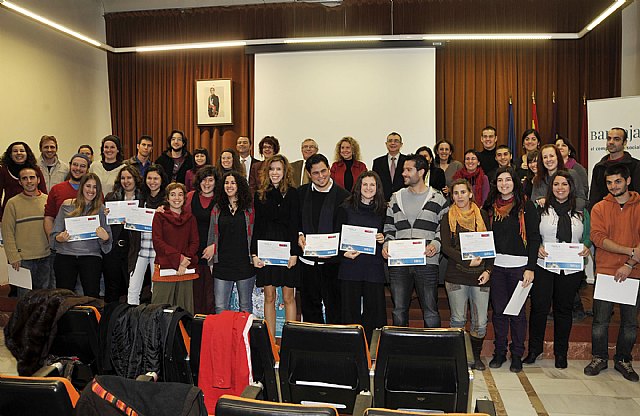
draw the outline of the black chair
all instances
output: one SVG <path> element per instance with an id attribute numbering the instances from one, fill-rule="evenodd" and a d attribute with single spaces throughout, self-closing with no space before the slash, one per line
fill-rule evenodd
<path id="1" fill-rule="evenodd" d="M 462 329 L 436 329 L 393 327 L 384 327 L 381 332 L 374 372 L 374 406 L 382 408 L 432 410 L 438 412 L 470 412 L 471 391 L 473 374 L 468 365 L 468 361 L 472 358 L 468 336 Z"/>
<path id="2" fill-rule="evenodd" d="M 308 406 L 292 404 L 286 404 L 255 400 L 237 397 L 236 396 L 224 395 L 218 400 L 215 411 L 216 416 L 338 416 L 338 412 L 335 408 L 328 406 Z"/>
<path id="3" fill-rule="evenodd" d="M 254 382 L 258 382 L 262 384 L 262 389 L 250 389 L 246 390 L 246 394 L 251 398 L 255 398 L 275 402 L 279 401 L 279 397 L 275 367 L 278 360 L 278 353 L 272 336 L 265 321 L 257 319 L 253 321 L 249 334 L 249 339 L 251 351 L 251 362 Z M 203 325 L 207 315 L 196 315 L 191 325 L 191 350 L 190 363 L 194 384 L 197 385 L 200 362 L 200 349 L 202 338 Z"/>
<path id="4" fill-rule="evenodd" d="M 369 408 L 364 412 L 364 416 L 424 416 L 428 413 L 423 412 L 405 411 L 377 408 Z M 490 416 L 486 413 L 452 413 L 454 414 L 446 413 L 437 413 L 438 416 L 454 416 Z"/>
<path id="5" fill-rule="evenodd" d="M 47 375 L 56 371 L 55 366 L 48 366 L 37 372 L 34 376 L 28 377 L 0 375 L 0 415 L 23 416 L 69 416 L 74 414 L 74 409 L 79 397 L 79 394 L 68 379 L 61 377 L 48 377 Z"/>
<path id="6" fill-rule="evenodd" d="M 94 306 L 77 306 L 67 311 L 58 321 L 56 335 L 49 351 L 53 355 L 63 357 L 78 357 L 81 363 L 75 366 L 72 381 L 75 387 L 80 390 L 91 380 L 95 374 L 99 374 L 101 370 L 98 365 L 99 345 L 99 329 L 100 313 Z"/>
<path id="7" fill-rule="evenodd" d="M 366 402 L 371 400 L 369 375 L 370 367 L 370 359 L 364 329 L 359 325 L 330 325 L 295 322 L 286 322 L 283 329 L 280 355 L 279 374 L 282 401 L 289 403 L 317 403 L 333 405 L 342 413 L 354 413 L 354 408 L 362 407 L 362 411 L 369 406 Z"/>

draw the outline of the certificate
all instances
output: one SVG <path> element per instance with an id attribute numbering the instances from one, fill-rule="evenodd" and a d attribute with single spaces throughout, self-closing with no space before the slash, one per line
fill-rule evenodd
<path id="1" fill-rule="evenodd" d="M 258 240 L 257 244 L 258 252 L 258 256 L 266 265 L 281 266 L 287 267 L 290 255 L 290 242 L 276 241 Z"/>
<path id="2" fill-rule="evenodd" d="M 462 260 L 470 260 L 475 257 L 484 258 L 495 258 L 496 256 L 493 232 L 491 231 L 484 231 L 482 232 L 462 232 L 459 234 L 460 240 L 461 254 Z"/>
<path id="3" fill-rule="evenodd" d="M 583 243 L 545 243 L 544 246 L 548 254 L 543 261 L 543 267 L 547 269 L 574 271 L 580 271 L 584 269 L 584 258 L 578 254 L 584 249 Z"/>
<path id="4" fill-rule="evenodd" d="M 515 316 L 519 315 L 522 308 L 533 285 L 533 283 L 529 284 L 526 288 L 522 286 L 522 281 L 519 281 L 503 313 L 506 315 L 510 315 Z"/>
<path id="5" fill-rule="evenodd" d="M 84 240 L 97 239 L 96 229 L 100 226 L 99 215 L 93 215 L 91 216 L 85 216 L 65 218 L 65 227 L 70 236 L 69 241 L 79 241 Z"/>
<path id="6" fill-rule="evenodd" d="M 331 234 L 307 234 L 305 237 L 306 243 L 304 251 L 304 257 L 325 257 L 336 256 L 338 253 L 339 237 L 340 233 L 335 233 Z"/>
<path id="7" fill-rule="evenodd" d="M 177 275 L 177 270 L 175 269 L 160 269 L 160 273 L 159 273 L 161 277 L 169 276 L 173 276 Z M 184 274 L 186 275 L 190 274 L 194 274 L 196 273 L 196 269 L 186 269 Z"/>
<path id="8" fill-rule="evenodd" d="M 388 252 L 389 256 L 388 261 L 388 266 L 405 266 L 426 265 L 426 259 L 425 252 L 426 244 L 425 239 L 414 239 L 412 240 L 391 240 L 388 244 Z"/>
<path id="9" fill-rule="evenodd" d="M 375 254 L 376 250 L 376 240 L 377 228 L 372 228 L 348 225 L 342 225 L 340 250 L 347 251 L 354 251 L 366 254 Z"/>
<path id="10" fill-rule="evenodd" d="M 126 201 L 109 201 L 104 203 L 109 210 L 109 214 L 107 216 L 107 225 L 116 225 L 125 223 L 127 213 L 130 209 L 134 208 L 138 208 L 139 204 L 137 200 L 130 200 Z"/>
<path id="11" fill-rule="evenodd" d="M 612 302 L 631 305 L 636 305 L 640 281 L 635 278 L 628 278 L 624 281 L 618 282 L 615 281 L 614 276 L 602 274 L 597 274 L 594 295 L 594 299 L 597 299 Z"/>
<path id="12" fill-rule="evenodd" d="M 155 214 L 155 209 L 141 208 L 130 208 L 126 214 L 125 223 L 124 228 L 130 230 L 145 232 L 152 232 L 152 226 L 153 218 Z"/>
<path id="13" fill-rule="evenodd" d="M 31 290 L 32 288 L 32 278 L 30 270 L 20 266 L 19 271 L 15 270 L 11 264 L 7 265 L 8 269 L 8 275 L 9 283 L 16 286 Z"/>

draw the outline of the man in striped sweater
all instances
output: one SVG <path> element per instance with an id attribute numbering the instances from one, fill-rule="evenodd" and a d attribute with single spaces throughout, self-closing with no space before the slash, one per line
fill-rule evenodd
<path id="1" fill-rule="evenodd" d="M 441 192 L 426 185 L 424 179 L 429 166 L 427 160 L 422 155 L 408 155 L 404 162 L 402 174 L 405 187 L 392 195 L 388 209 L 384 228 L 385 240 L 382 255 L 388 259 L 388 245 L 390 240 L 415 239 L 425 239 L 425 247 L 426 265 L 395 267 L 389 267 L 389 278 L 394 308 L 392 313 L 394 326 L 408 326 L 408 313 L 414 285 L 422 307 L 425 327 L 440 327 L 441 323 L 437 305 L 438 265 L 441 245 L 440 238 L 440 222 L 448 207 L 447 201 Z"/>

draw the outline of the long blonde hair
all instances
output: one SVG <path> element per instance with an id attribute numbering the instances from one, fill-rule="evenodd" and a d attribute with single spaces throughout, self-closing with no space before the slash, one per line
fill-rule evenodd
<path id="1" fill-rule="evenodd" d="M 345 136 L 337 142 L 335 149 L 334 160 L 335 162 L 342 160 L 342 157 L 340 153 L 340 149 L 343 142 L 347 142 L 351 145 L 352 153 L 352 159 L 355 161 L 360 161 L 360 148 L 358 143 L 353 137 L 349 136 Z"/>
<path id="2" fill-rule="evenodd" d="M 103 205 L 102 192 L 102 187 L 100 179 L 95 173 L 88 173 L 82 177 L 80 182 L 76 198 L 72 200 L 72 205 L 74 206 L 74 210 L 68 216 L 74 217 L 84 215 L 93 215 L 97 214 Z M 85 198 L 83 192 L 84 185 L 92 178 L 96 183 L 96 195 L 93 200 L 88 203 Z M 85 209 L 88 204 L 90 210 L 85 214 Z"/>
<path id="3" fill-rule="evenodd" d="M 272 184 L 268 174 L 271 163 L 276 162 L 281 162 L 283 166 L 283 178 L 280 182 L 277 187 L 282 194 L 286 194 L 289 188 L 294 186 L 292 171 L 287 158 L 284 155 L 276 154 L 269 158 L 262 163 L 260 173 L 260 185 L 257 191 L 259 200 L 265 201 L 267 192 L 274 188 L 273 184 Z"/>

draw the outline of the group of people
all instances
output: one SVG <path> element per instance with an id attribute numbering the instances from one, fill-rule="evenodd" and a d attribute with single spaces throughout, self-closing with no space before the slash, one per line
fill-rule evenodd
<path id="1" fill-rule="evenodd" d="M 424 145 L 413 154 L 401 154 L 402 136 L 394 131 L 385 138 L 387 154 L 374 159 L 371 170 L 361 161 L 359 143 L 346 135 L 336 144 L 333 164 L 322 154 L 313 138 L 301 143 L 302 159 L 290 163 L 274 136 L 265 136 L 258 145 L 263 161 L 250 156 L 251 138 L 238 137 L 235 148 L 223 149 L 214 165 L 206 148 L 189 153 L 184 133 L 176 129 L 167 137 L 167 150 L 152 164 L 153 138 L 144 135 L 138 139 L 136 155 L 125 160 L 119 138 L 110 135 L 102 139 L 99 162 L 80 152 L 71 157 L 68 167 L 57 159 L 57 140 L 52 136 L 41 137 L 39 162 L 25 142 L 12 143 L 0 161 L 0 185 L 3 233 L 7 258 L 14 269 L 29 268 L 34 287 L 76 288 L 78 277 L 84 294 L 96 297 L 100 295 L 100 275 L 104 277 L 104 298 L 109 303 L 126 295 L 129 304 L 138 304 L 147 268 L 153 283 L 152 302 L 174 304 L 196 313 L 217 313 L 230 308 L 231 291 L 236 287 L 240 310 L 252 312 L 254 287 L 264 288 L 265 320 L 275 330 L 276 289 L 281 287 L 287 320 L 296 320 L 295 290 L 299 288 L 303 320 L 310 322 L 361 323 L 369 340 L 374 329 L 386 325 L 385 283 L 389 284 L 393 303 L 392 324 L 407 327 L 412 291 L 417 290 L 425 327 L 441 327 L 437 292 L 440 268 L 445 268 L 445 286 L 449 301 L 452 327 L 466 328 L 468 312 L 475 370 L 486 368 L 480 356 L 488 322 L 488 306 L 491 301 L 496 346 L 490 368 L 502 367 L 510 351 L 512 372 L 522 371 L 522 364 L 533 364 L 542 352 L 547 315 L 553 308 L 555 367 L 566 368 L 573 309 L 584 271 L 545 268 L 546 244 L 561 242 L 585 245 L 579 256 L 587 257 L 594 244 L 596 270 L 619 281 L 640 276 L 640 162 L 624 151 L 628 133 L 619 127 L 608 131 L 607 154 L 593 169 L 590 193 L 585 169 L 576 162 L 574 146 L 564 136 L 544 146 L 537 130 L 526 130 L 522 136 L 523 158 L 514 164 L 508 146 L 497 145 L 497 130 L 489 125 L 481 132 L 482 151 L 465 150 L 463 163 L 455 161 L 453 143 L 440 139 L 432 150 Z M 338 233 L 344 224 L 375 229 L 376 250 L 372 255 L 348 250 L 329 257 L 304 255 L 308 235 Z M 631 351 L 636 339 L 637 306 L 621 305 L 621 323 L 614 367 L 629 380 L 639 380 L 631 364 Z M 613 303 L 594 299 L 593 357 L 584 374 L 595 375 L 607 367 L 608 326 Z M 138 206 L 154 213 L 151 230 L 132 230 L 122 224 L 108 225 L 105 201 L 138 201 Z M 392 240 L 424 239 L 426 264 L 397 267 L 386 265 Z M 496 258 L 462 258 L 460 233 L 494 231 Z M 273 265 L 260 256 L 260 241 L 288 242 L 289 258 L 285 266 Z M 532 285 L 529 325 L 523 307 L 516 316 L 503 313 L 516 287 Z M 67 232 L 69 218 L 95 216 L 94 238 L 78 241 Z"/>

